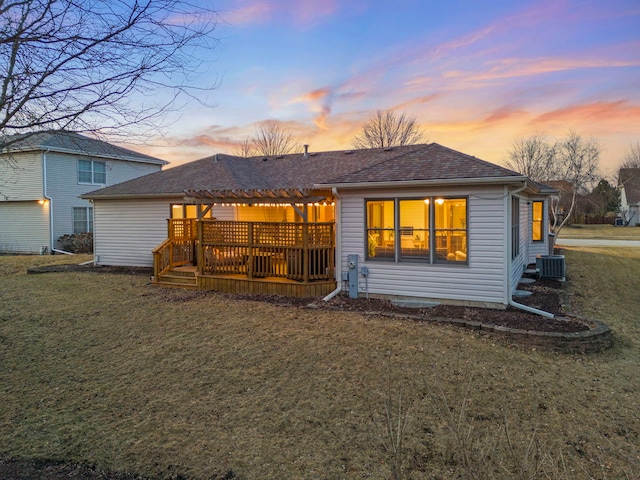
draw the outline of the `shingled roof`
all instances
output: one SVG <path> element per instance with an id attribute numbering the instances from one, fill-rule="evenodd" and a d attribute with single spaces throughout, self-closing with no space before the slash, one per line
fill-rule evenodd
<path id="1" fill-rule="evenodd" d="M 619 172 L 619 185 L 623 186 L 628 205 L 636 205 L 640 204 L 640 168 L 622 168 Z"/>
<path id="2" fill-rule="evenodd" d="M 521 174 L 431 142 L 427 145 L 416 145 L 388 148 L 291 154 L 272 157 L 255 157 L 245 158 L 219 154 L 88 193 L 82 198 L 111 198 L 161 196 L 181 194 L 185 192 L 201 192 L 294 189 L 306 191 L 327 189 L 332 186 L 366 185 L 387 184 L 391 182 L 408 182 L 425 183 L 456 180 L 462 183 L 474 181 L 493 181 L 516 182 L 526 179 Z"/>
<path id="3" fill-rule="evenodd" d="M 9 146 L 4 150 L 10 152 L 23 151 L 40 151 L 44 150 L 61 153 L 80 154 L 95 157 L 164 165 L 170 163 L 164 160 L 117 146 L 107 142 L 85 136 L 74 132 L 60 131 L 48 131 L 26 134 L 13 135 L 5 138 L 5 142 L 0 141 L 0 146 L 6 142 Z M 0 147 L 0 152 L 4 151 Z"/>

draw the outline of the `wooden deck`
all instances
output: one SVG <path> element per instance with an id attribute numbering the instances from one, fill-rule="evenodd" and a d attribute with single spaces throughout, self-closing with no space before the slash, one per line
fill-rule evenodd
<path id="1" fill-rule="evenodd" d="M 196 266 L 186 265 L 172 269 L 154 280 L 153 284 L 157 286 L 198 290 L 210 290 L 224 293 L 266 295 L 278 295 L 303 298 L 325 296 L 334 290 L 337 286 L 335 281 L 328 280 L 303 283 L 293 280 L 277 277 L 268 277 L 248 279 L 246 275 L 240 274 L 212 275 L 198 275 Z"/>
<path id="2" fill-rule="evenodd" d="M 286 223 L 172 219 L 169 223 L 167 240 L 154 249 L 154 284 L 169 287 L 211 290 L 228 293 L 279 295 L 297 297 L 313 297 L 324 296 L 335 290 L 335 232 L 333 223 Z"/>

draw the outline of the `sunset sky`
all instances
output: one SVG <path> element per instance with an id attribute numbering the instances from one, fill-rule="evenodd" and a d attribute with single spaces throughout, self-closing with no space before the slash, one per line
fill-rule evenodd
<path id="1" fill-rule="evenodd" d="M 219 12 L 221 21 L 215 32 L 221 46 L 211 51 L 205 81 L 219 80 L 219 88 L 207 94 L 207 107 L 192 102 L 168 129 L 165 139 L 156 139 L 143 150 L 177 164 L 218 153 L 237 153 L 239 143 L 254 132 L 257 123 L 272 118 L 312 150 L 349 149 L 354 136 L 376 109 L 390 109 L 416 118 L 428 140 L 501 164 L 515 139 L 539 133 L 558 139 L 572 130 L 583 136 L 597 138 L 602 148 L 603 173 L 613 174 L 631 144 L 640 141 L 640 0 L 530 1 L 333 0 L 240 0 L 212 2 L 207 5 Z"/>

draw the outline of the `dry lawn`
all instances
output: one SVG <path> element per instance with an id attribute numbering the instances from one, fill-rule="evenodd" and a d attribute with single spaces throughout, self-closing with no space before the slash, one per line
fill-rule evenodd
<path id="1" fill-rule="evenodd" d="M 574 225 L 572 226 L 565 226 L 560 232 L 559 238 L 578 238 L 601 239 L 628 240 L 640 240 L 640 227 L 631 226 L 629 227 L 616 227 L 609 225 Z"/>
<path id="2" fill-rule="evenodd" d="M 467 331 L 421 323 L 236 300 L 217 294 L 156 289 L 148 285 L 148 277 L 93 273 L 56 273 L 29 275 L 2 266 L 9 257 L 0 257 L 0 396 L 0 456 L 59 459 L 160 478 L 298 479 L 475 478 L 631 479 L 640 477 L 640 324 L 640 249 L 567 249 L 570 288 L 578 312 L 607 321 L 616 334 L 616 347 L 599 355 L 567 356 L 513 348 L 496 339 Z"/>

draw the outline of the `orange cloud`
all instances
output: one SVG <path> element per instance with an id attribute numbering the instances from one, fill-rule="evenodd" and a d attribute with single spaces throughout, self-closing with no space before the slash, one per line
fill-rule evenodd
<path id="1" fill-rule="evenodd" d="M 606 123 L 618 121 L 623 123 L 633 130 L 640 120 L 640 105 L 630 103 L 626 101 L 618 101 L 614 102 L 596 102 L 571 106 L 551 111 L 541 115 L 535 118 L 532 123 L 537 124 L 561 124 L 568 125 L 586 123 L 602 126 Z"/>

